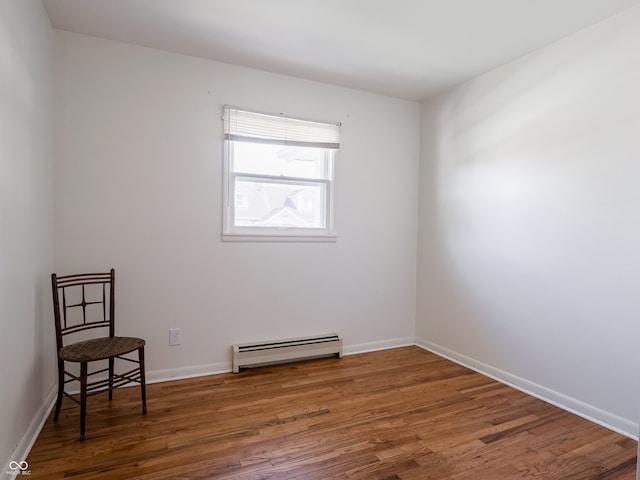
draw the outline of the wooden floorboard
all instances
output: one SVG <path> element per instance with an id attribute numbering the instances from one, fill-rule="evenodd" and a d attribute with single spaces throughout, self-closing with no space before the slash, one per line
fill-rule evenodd
<path id="1" fill-rule="evenodd" d="M 147 385 L 148 413 L 142 416 L 138 388 L 118 389 L 110 403 L 105 394 L 89 398 L 86 441 L 79 441 L 79 407 L 66 398 L 57 424 L 49 417 L 27 459 L 33 479 L 150 479 L 321 480 L 328 479 L 395 480 L 511 480 L 515 479 L 600 480 L 635 480 L 637 442 L 416 347 L 405 348 L 263 368 L 225 374 Z"/>

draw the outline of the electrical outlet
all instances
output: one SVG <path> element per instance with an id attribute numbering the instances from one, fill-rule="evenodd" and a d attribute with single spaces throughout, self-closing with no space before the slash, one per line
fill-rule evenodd
<path id="1" fill-rule="evenodd" d="M 182 332 L 180 328 L 173 328 L 169 330 L 169 345 L 172 346 L 176 346 L 181 344 L 182 334 Z"/>

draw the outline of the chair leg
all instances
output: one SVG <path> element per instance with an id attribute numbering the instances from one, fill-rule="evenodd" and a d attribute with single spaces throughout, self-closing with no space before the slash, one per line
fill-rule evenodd
<path id="1" fill-rule="evenodd" d="M 80 404 L 81 408 L 80 417 L 80 440 L 84 442 L 85 436 L 86 413 L 87 393 L 87 363 L 82 361 L 81 366 L 81 373 L 80 377 L 81 381 L 81 395 Z"/>
<path id="2" fill-rule="evenodd" d="M 143 410 L 143 414 L 147 414 L 146 399 L 146 388 L 145 371 L 144 348 L 144 346 L 138 350 L 139 354 L 140 373 L 141 393 L 142 404 Z"/>
<path id="3" fill-rule="evenodd" d="M 113 397 L 113 388 L 114 368 L 114 358 L 113 357 L 109 359 L 109 400 L 111 401 Z"/>
<path id="4" fill-rule="evenodd" d="M 57 422 L 61 408 L 63 396 L 64 396 L 64 375 L 65 377 L 64 368 L 64 360 L 58 360 L 58 388 L 57 397 L 54 416 L 54 422 Z"/>

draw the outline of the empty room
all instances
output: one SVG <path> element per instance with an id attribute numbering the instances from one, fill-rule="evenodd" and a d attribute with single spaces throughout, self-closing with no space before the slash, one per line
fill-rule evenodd
<path id="1" fill-rule="evenodd" d="M 636 479 L 640 396 L 640 254 L 640 54 L 640 0 L 0 0 L 0 343 L 0 474 L 8 478 L 58 479 L 452 479 L 456 480 L 549 479 Z"/>

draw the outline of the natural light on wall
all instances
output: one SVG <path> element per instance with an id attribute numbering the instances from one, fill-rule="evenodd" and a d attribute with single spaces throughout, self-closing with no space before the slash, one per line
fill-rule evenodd
<path id="1" fill-rule="evenodd" d="M 224 189 L 223 240 L 312 241 L 334 241 L 336 237 L 333 228 L 333 168 L 334 154 L 340 147 L 340 124 L 322 123 L 246 111 L 225 105 L 224 112 Z"/>

